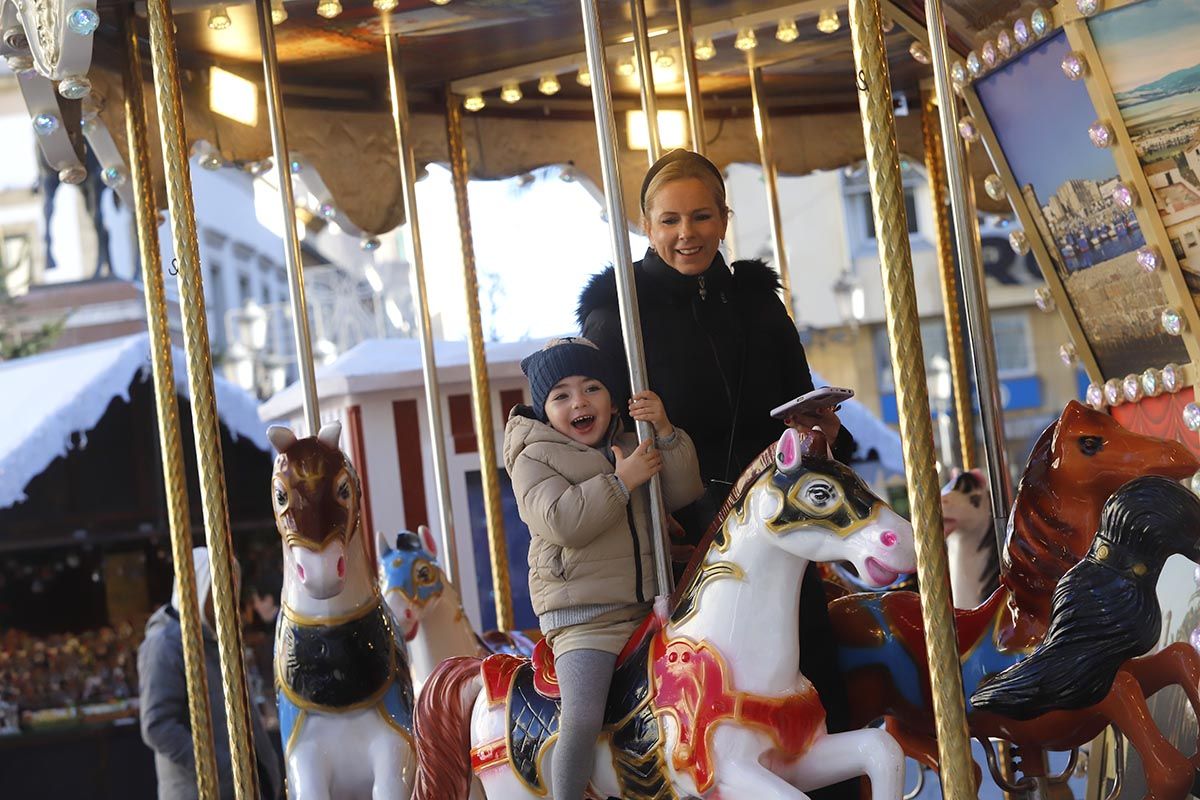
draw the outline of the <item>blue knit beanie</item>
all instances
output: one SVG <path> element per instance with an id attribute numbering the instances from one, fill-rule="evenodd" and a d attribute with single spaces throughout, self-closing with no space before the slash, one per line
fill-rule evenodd
<path id="1" fill-rule="evenodd" d="M 543 348 L 522 360 L 521 367 L 530 384 L 532 406 L 541 421 L 546 421 L 545 404 L 552 387 L 565 378 L 578 375 L 599 380 L 611 394 L 615 404 L 618 382 L 613 379 L 614 370 L 611 362 L 594 343 L 584 337 L 566 337 L 549 341 Z"/>

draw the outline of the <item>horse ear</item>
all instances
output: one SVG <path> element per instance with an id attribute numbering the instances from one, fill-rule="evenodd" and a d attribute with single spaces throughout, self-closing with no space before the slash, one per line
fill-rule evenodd
<path id="1" fill-rule="evenodd" d="M 323 424 L 321 427 L 317 437 L 320 442 L 334 449 L 338 449 L 341 431 L 341 423 L 336 421 Z"/>
<path id="2" fill-rule="evenodd" d="M 979 481 L 982 486 L 986 487 L 988 484 L 987 478 L 981 469 L 977 468 L 973 468 L 968 471 Z"/>
<path id="3" fill-rule="evenodd" d="M 418 528 L 418 534 L 421 541 L 426 550 L 435 558 L 438 554 L 436 541 L 432 534 L 431 529 L 426 525 L 420 525 Z"/>
<path id="4" fill-rule="evenodd" d="M 279 453 L 286 452 L 297 440 L 295 433 L 290 429 L 285 426 L 273 425 L 267 429 L 267 436 L 269 440 Z"/>
<path id="5" fill-rule="evenodd" d="M 376 540 L 376 548 L 377 556 L 381 557 L 393 551 L 393 548 L 390 543 L 387 536 L 382 533 L 382 531 L 376 530 L 375 534 Z"/>
<path id="6" fill-rule="evenodd" d="M 795 429 L 788 427 L 783 433 L 777 443 L 776 458 L 780 469 L 786 472 L 792 471 L 799 465 L 801 458 L 801 444 L 799 436 Z"/>
<path id="7" fill-rule="evenodd" d="M 802 459 L 811 459 L 832 460 L 831 451 L 825 434 L 818 428 L 814 428 L 803 436 L 801 443 L 801 449 Z"/>

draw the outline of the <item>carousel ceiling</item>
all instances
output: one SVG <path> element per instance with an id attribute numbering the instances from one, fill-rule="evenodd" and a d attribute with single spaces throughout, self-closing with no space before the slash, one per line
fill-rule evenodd
<path id="1" fill-rule="evenodd" d="M 444 6 L 421 0 L 401 0 L 391 15 L 413 111 L 413 134 L 417 163 L 446 162 L 445 103 L 469 96 L 484 107 L 464 114 L 469 163 L 475 177 L 507 177 L 547 165 L 569 163 L 598 184 L 600 175 L 589 89 L 579 81 L 584 62 L 582 25 L 578 0 L 456 0 Z M 748 58 L 762 66 L 779 170 L 793 175 L 846 165 L 864 157 L 846 7 L 831 0 L 765 4 L 751 0 L 692 0 L 695 41 L 711 45 L 711 57 L 698 63 L 712 159 L 721 164 L 758 161 L 750 104 Z M 287 19 L 275 27 L 290 147 L 312 173 L 322 198 L 337 209 L 342 226 L 368 234 L 387 231 L 403 220 L 395 142 L 389 106 L 382 15 L 366 0 L 346 0 L 334 19 L 321 16 L 317 0 L 284 4 Z M 209 162 L 255 169 L 271 152 L 265 116 L 255 5 L 220 6 L 189 1 L 174 4 L 189 138 L 209 153 Z M 920 90 L 932 72 L 908 53 L 915 37 L 921 37 L 921 0 L 885 1 L 885 14 L 894 22 L 887 36 L 893 88 L 913 112 L 897 119 L 901 150 L 921 161 Z M 120 31 L 125 4 L 99 0 L 100 27 L 96 32 L 91 71 L 93 94 L 83 104 L 95 106 L 120 151 L 125 152 L 121 76 L 126 57 Z M 674 2 L 647 0 L 655 88 L 663 109 L 683 109 L 683 82 Z M 629 71 L 633 51 L 629 2 L 600 0 L 618 123 L 623 132 L 624 112 L 639 108 L 639 76 Z M 953 48 L 965 52 L 988 27 L 1008 22 L 1024 10 L 1016 0 L 946 0 Z M 250 81 L 249 110 L 239 122 L 213 109 L 215 70 Z M 647 160 L 644 152 L 625 148 L 621 154 L 628 206 Z M 137 19 L 145 63 L 149 61 L 144 19 Z M 748 55 L 745 30 L 753 30 L 757 42 Z"/>

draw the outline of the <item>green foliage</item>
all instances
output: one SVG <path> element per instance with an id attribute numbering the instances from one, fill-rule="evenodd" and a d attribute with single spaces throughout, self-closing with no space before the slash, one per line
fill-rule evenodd
<path id="1" fill-rule="evenodd" d="M 28 324 L 21 312 L 21 301 L 12 295 L 8 287 L 9 276 L 15 271 L 17 265 L 7 266 L 0 260 L 0 362 L 32 355 L 50 347 L 65 327 L 65 317 L 54 321 Z"/>

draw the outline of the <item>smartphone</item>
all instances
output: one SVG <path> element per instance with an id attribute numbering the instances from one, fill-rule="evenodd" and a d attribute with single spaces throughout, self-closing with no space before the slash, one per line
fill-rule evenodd
<path id="1" fill-rule="evenodd" d="M 854 396 L 854 391 L 850 389 L 837 387 L 825 386 L 816 389 L 775 408 L 771 412 L 771 416 L 776 419 L 784 420 L 793 415 L 812 413 L 819 409 L 829 407 L 835 407 Z"/>

